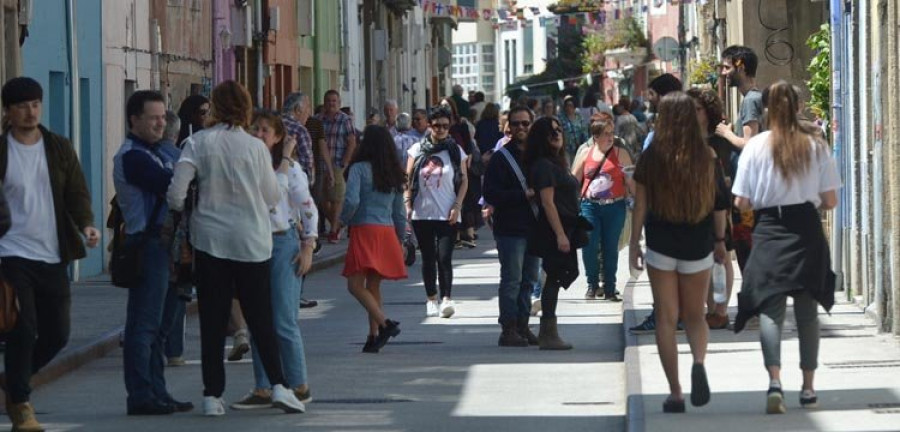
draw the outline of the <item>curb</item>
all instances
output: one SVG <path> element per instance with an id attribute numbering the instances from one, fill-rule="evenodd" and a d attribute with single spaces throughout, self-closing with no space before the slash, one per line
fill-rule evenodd
<path id="1" fill-rule="evenodd" d="M 644 407 L 642 391 L 641 370 L 638 337 L 630 332 L 629 328 L 638 324 L 634 310 L 633 292 L 637 283 L 637 279 L 631 277 L 625 286 L 623 309 L 623 329 L 625 344 L 624 358 L 626 387 L 626 431 L 631 432 L 645 432 L 645 422 Z"/>
<path id="2" fill-rule="evenodd" d="M 32 376 L 31 385 L 33 389 L 52 382 L 82 366 L 94 360 L 101 358 L 119 347 L 120 335 L 124 328 L 124 324 L 107 332 L 90 343 L 67 350 L 55 358 L 37 373 Z M 309 274 L 329 268 L 344 261 L 346 254 L 346 248 L 330 255 L 326 255 L 312 263 Z M 186 315 L 192 315 L 197 313 L 197 301 L 192 301 L 186 309 Z M 5 392 L 0 392 L 0 400 L 5 401 Z M 1 373 L 0 380 L 5 381 L 5 373 Z"/>

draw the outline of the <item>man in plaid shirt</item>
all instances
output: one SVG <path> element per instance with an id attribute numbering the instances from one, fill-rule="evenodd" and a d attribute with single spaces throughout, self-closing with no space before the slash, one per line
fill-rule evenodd
<path id="1" fill-rule="evenodd" d="M 324 98 L 324 109 L 322 113 L 316 116 L 322 123 L 329 152 L 332 158 L 334 183 L 329 192 L 325 194 L 324 210 L 331 228 L 328 239 L 329 243 L 337 243 L 339 239 L 340 228 L 339 223 L 339 218 L 342 208 L 345 189 L 343 170 L 348 165 L 357 145 L 356 134 L 351 117 L 340 111 L 340 94 L 334 89 L 326 91 Z"/>
<path id="2" fill-rule="evenodd" d="M 308 107 L 303 92 L 295 92 L 288 95 L 282 108 L 282 120 L 285 128 L 286 136 L 291 136 L 295 137 L 297 143 L 295 152 L 297 160 L 307 176 L 311 185 L 315 183 L 315 174 L 312 145 L 313 145 L 310 135 L 304 125 L 306 119 Z"/>

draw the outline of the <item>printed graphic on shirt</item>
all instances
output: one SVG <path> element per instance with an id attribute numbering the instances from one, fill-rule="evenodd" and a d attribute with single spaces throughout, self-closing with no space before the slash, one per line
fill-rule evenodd
<path id="1" fill-rule="evenodd" d="M 600 200 L 613 199 L 612 188 L 614 184 L 612 177 L 607 173 L 601 173 L 589 183 L 587 194 L 587 197 L 592 200 Z"/>
<path id="2" fill-rule="evenodd" d="M 421 169 L 421 174 L 425 188 L 434 189 L 438 189 L 440 188 L 443 175 L 443 170 L 444 164 L 440 157 L 434 156 L 430 156 L 426 161 L 424 165 Z"/>

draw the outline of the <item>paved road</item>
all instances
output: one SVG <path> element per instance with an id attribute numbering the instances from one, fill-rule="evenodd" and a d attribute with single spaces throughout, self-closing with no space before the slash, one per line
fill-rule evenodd
<path id="1" fill-rule="evenodd" d="M 121 350 L 115 352 L 37 390 L 33 397 L 41 421 L 55 431 L 166 431 L 231 430 L 389 431 L 547 431 L 621 431 L 625 429 L 625 394 L 621 304 L 582 300 L 583 280 L 561 296 L 560 314 L 561 332 L 577 349 L 567 352 L 543 352 L 533 348 L 497 348 L 498 335 L 496 290 L 499 268 L 492 240 L 483 239 L 475 250 L 456 250 L 454 296 L 459 310 L 452 319 L 424 318 L 424 295 L 418 263 L 410 269 L 410 279 L 384 285 L 384 296 L 389 317 L 401 321 L 402 334 L 377 355 L 359 353 L 366 334 L 364 312 L 347 292 L 340 265 L 317 273 L 307 280 L 306 296 L 320 300 L 318 308 L 302 310 L 301 324 L 304 333 L 314 400 L 306 414 L 286 415 L 279 411 L 229 412 L 222 418 L 204 418 L 199 411 L 164 417 L 126 417 L 125 392 L 121 376 Z M 187 328 L 187 366 L 166 370 L 170 391 L 178 398 L 192 401 L 199 406 L 202 398 L 199 359 L 199 332 L 194 318 Z M 227 403 L 237 400 L 253 385 L 250 363 L 228 363 Z"/>

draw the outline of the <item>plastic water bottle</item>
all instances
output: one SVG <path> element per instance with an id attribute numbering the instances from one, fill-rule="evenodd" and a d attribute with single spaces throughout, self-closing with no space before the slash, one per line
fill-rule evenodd
<path id="1" fill-rule="evenodd" d="M 713 265 L 712 273 L 713 295 L 714 301 L 719 304 L 725 303 L 727 301 L 726 292 L 726 272 L 723 264 L 717 263 Z"/>

